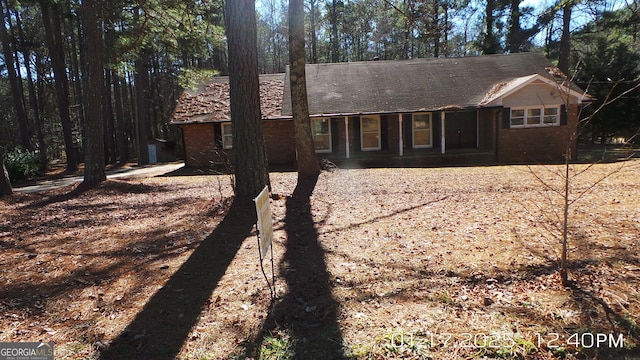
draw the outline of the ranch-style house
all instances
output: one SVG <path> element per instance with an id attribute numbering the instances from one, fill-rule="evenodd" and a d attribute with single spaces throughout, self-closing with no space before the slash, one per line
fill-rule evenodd
<path id="1" fill-rule="evenodd" d="M 576 153 L 576 141 L 574 136 L 581 104 L 590 100 L 589 96 L 572 83 L 540 53 L 519 53 L 515 54 L 456 58 L 442 58 L 321 64 L 307 64 L 306 71 L 310 117 L 315 148 L 319 158 L 325 158 L 343 166 L 422 166 L 446 164 L 559 162 L 564 158 L 568 146 L 573 158 Z M 207 168 L 233 157 L 228 77 L 220 76 L 182 93 L 170 121 L 182 129 L 186 166 Z M 260 75 L 261 110 L 263 121 L 263 131 L 269 162 L 273 165 L 294 165 L 296 157 L 288 72 L 282 74 Z"/>

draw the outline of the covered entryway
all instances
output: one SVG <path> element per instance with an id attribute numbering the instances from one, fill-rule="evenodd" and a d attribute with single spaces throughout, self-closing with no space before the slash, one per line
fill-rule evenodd
<path id="1" fill-rule="evenodd" d="M 445 129 L 446 149 L 455 149 L 476 148 L 478 145 L 478 139 L 477 116 L 476 112 L 464 111 L 458 111 L 454 112 L 446 112 Z"/>

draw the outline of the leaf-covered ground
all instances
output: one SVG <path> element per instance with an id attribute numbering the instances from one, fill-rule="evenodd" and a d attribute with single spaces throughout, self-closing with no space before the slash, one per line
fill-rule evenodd
<path id="1" fill-rule="evenodd" d="M 125 181 L 110 180 L 95 189 L 80 192 L 75 185 L 39 194 L 17 194 L 0 202 L 0 341 L 54 341 L 57 359 L 174 359 L 281 358 L 312 359 L 351 358 L 464 359 L 468 358 L 577 359 L 637 358 L 640 351 L 640 176 L 640 160 L 592 166 L 578 165 L 572 170 L 572 197 L 589 190 L 571 206 L 569 256 L 571 287 L 562 287 L 557 272 L 561 247 L 558 237 L 562 207 L 560 166 L 508 166 L 416 169 L 356 169 L 322 173 L 311 195 L 301 190 L 293 196 L 296 173 L 272 173 L 274 234 L 273 261 L 276 278 L 276 300 L 273 304 L 260 266 L 251 209 L 230 207 L 231 188 L 228 176 L 173 176 Z M 271 279 L 271 264 L 268 258 L 262 263 Z"/>

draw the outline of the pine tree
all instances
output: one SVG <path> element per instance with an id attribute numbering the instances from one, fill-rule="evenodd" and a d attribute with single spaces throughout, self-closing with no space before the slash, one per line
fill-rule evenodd
<path id="1" fill-rule="evenodd" d="M 266 184 L 270 186 L 267 159 L 262 131 L 257 54 L 257 33 L 254 0 L 226 1 L 225 21 L 228 45 L 229 63 L 230 99 L 235 163 L 236 189 L 236 201 L 247 203 L 260 193 Z"/>

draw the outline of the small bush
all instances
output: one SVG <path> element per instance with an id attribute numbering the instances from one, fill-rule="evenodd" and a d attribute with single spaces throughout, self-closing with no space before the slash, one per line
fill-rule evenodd
<path id="1" fill-rule="evenodd" d="M 5 164 L 10 180 L 14 182 L 33 177 L 40 174 L 40 166 L 38 154 L 36 151 L 21 150 L 20 147 L 4 153 L 4 158 Z"/>

